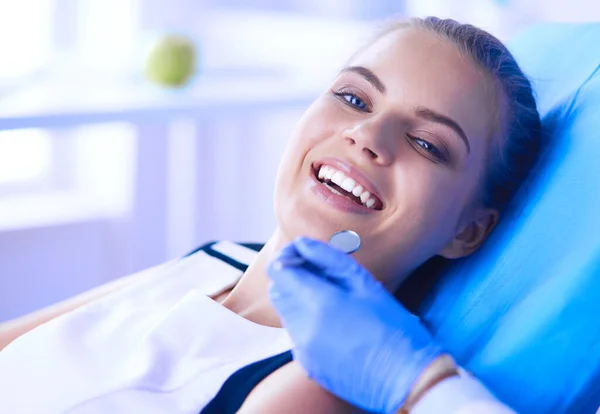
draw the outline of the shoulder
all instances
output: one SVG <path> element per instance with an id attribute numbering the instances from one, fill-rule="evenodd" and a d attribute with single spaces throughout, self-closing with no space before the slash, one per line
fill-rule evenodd
<path id="1" fill-rule="evenodd" d="M 218 241 L 205 244 L 180 258 L 177 264 L 177 275 L 178 283 L 184 283 L 202 290 L 205 294 L 212 296 L 235 285 L 247 268 L 255 259 L 263 245 L 239 243 L 228 241 Z"/>

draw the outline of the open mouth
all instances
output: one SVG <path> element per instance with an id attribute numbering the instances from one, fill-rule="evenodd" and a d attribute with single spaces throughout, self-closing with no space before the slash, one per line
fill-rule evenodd
<path id="1" fill-rule="evenodd" d="M 358 182 L 353 178 L 338 169 L 329 165 L 324 164 L 320 165 L 313 165 L 312 169 L 314 177 L 334 194 L 348 198 L 357 204 L 364 207 L 375 210 L 382 210 L 383 204 L 379 197 L 368 190 L 364 184 Z"/>

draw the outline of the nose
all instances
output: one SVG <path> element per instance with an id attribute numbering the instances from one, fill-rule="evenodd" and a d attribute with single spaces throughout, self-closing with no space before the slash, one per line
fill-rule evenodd
<path id="1" fill-rule="evenodd" d="M 367 157 L 370 161 L 382 166 L 389 165 L 394 161 L 395 149 L 397 146 L 398 125 L 382 116 L 373 116 L 350 126 L 343 131 L 343 137 L 346 142 L 360 152 L 362 156 Z"/>

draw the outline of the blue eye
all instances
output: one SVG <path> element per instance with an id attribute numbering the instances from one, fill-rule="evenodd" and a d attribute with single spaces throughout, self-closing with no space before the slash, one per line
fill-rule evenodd
<path id="1" fill-rule="evenodd" d="M 353 93 L 346 91 L 336 91 L 338 92 L 333 92 L 336 96 L 342 99 L 350 106 L 358 110 L 363 111 L 367 111 L 368 107 L 364 100 L 359 97 Z"/>
<path id="2" fill-rule="evenodd" d="M 444 161 L 447 159 L 442 152 L 435 146 L 429 142 L 419 137 L 413 136 L 408 135 L 411 140 L 416 144 L 435 157 L 440 161 Z"/>
<path id="3" fill-rule="evenodd" d="M 362 110 L 366 109 L 366 104 L 358 97 L 352 94 L 344 94 L 343 97 L 349 104 L 358 108 Z"/>

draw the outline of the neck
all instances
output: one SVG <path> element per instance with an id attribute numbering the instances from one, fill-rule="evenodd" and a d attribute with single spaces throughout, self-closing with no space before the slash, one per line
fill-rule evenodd
<path id="1" fill-rule="evenodd" d="M 282 247 L 291 240 L 284 235 L 281 230 L 277 229 L 238 282 L 222 303 L 222 305 L 239 315 L 257 324 L 274 327 L 281 327 L 281 323 L 278 315 L 271 303 L 268 296 L 269 279 L 267 275 L 267 268 L 269 264 L 275 257 Z M 385 287 L 395 295 L 400 284 L 411 273 L 410 272 L 396 273 L 395 277 L 387 277 L 391 281 Z M 389 269 L 365 266 L 374 275 L 385 275 Z M 363 265 L 367 262 L 362 255 L 368 253 L 364 250 L 358 252 L 354 257 Z M 378 262 L 389 262 L 384 259 Z"/>
<path id="2" fill-rule="evenodd" d="M 267 267 L 271 261 L 288 240 L 283 235 L 278 228 L 273 235 L 258 254 L 256 258 L 246 271 L 238 283 L 222 303 L 222 305 L 239 315 L 249 320 L 258 324 L 274 327 L 282 327 L 279 318 L 268 297 L 268 290 L 269 280 L 267 274 Z"/>

